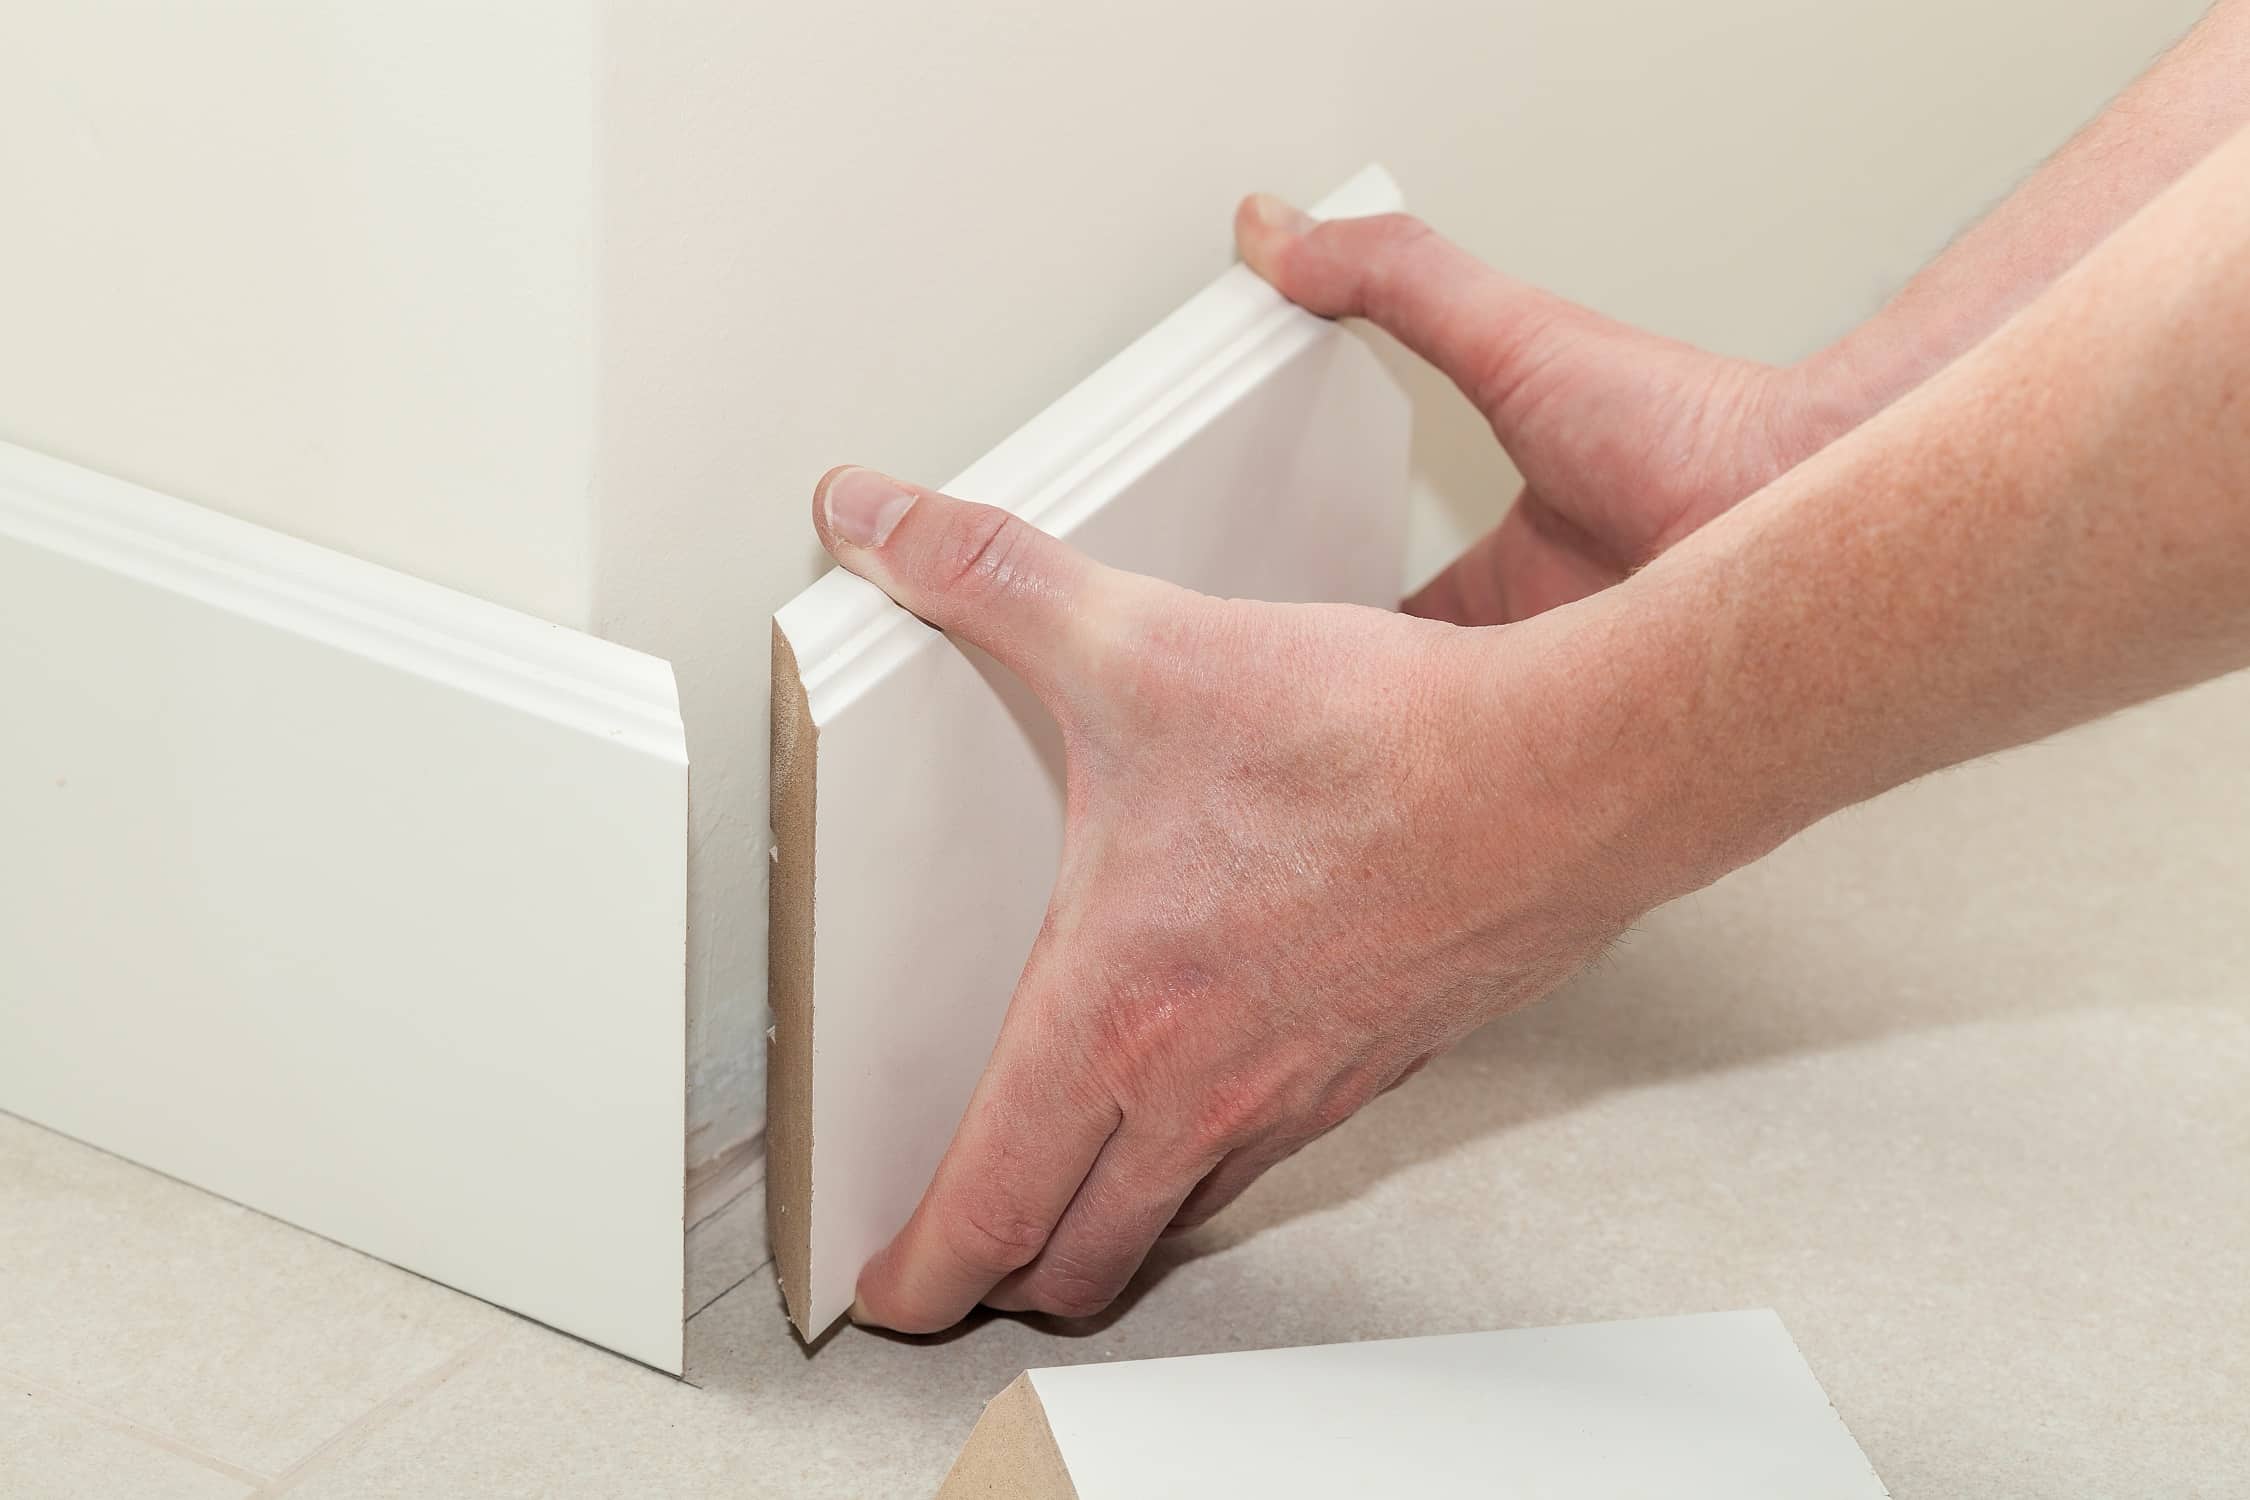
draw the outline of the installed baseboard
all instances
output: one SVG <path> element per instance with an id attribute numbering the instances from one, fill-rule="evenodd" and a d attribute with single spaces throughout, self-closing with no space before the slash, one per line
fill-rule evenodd
<path id="1" fill-rule="evenodd" d="M 1045 907 L 1062 844 L 1060 739 L 1041 707 L 989 660 L 933 630 L 860 578 L 834 571 L 776 615 L 773 724 L 776 868 L 771 897 L 768 1217 L 789 1312 L 809 1338 L 846 1312 L 860 1268 L 907 1219 L 970 1099 Z M 1370 350 L 1349 333 L 1288 304 L 1247 269 L 1236 267 L 949 484 L 952 493 L 1012 509 L 1111 564 L 1231 597 L 1395 605 L 1403 549 L 1410 421 L 1407 400 Z M 1372 168 L 1318 208 L 1330 217 L 1396 208 L 1396 186 Z"/>
<path id="2" fill-rule="evenodd" d="M 26 451 L 0 448 L 0 1107 L 662 1368 L 681 1368 L 686 753 L 671 671 L 664 662 Z"/>

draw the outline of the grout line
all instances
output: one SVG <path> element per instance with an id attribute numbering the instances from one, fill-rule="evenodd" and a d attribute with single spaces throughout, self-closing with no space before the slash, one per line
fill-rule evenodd
<path id="1" fill-rule="evenodd" d="M 753 1276 L 773 1262 L 770 1253 L 758 1262 L 733 1283 L 711 1297 L 688 1314 L 686 1320 L 691 1322 L 695 1318 L 741 1286 Z"/>
<path id="2" fill-rule="evenodd" d="M 280 1495 L 351 1449 L 399 1413 L 446 1383 L 500 1340 L 502 1330 L 496 1330 L 477 1339 L 447 1359 L 398 1388 L 257 1491 L 254 1500 Z"/>
<path id="3" fill-rule="evenodd" d="M 15 1373 L 0 1371 L 0 1383 L 24 1392 L 29 1398 L 49 1404 L 243 1483 L 256 1487 L 270 1483 L 270 1476 L 231 1463 L 196 1448 L 182 1440 L 54 1388 Z"/>

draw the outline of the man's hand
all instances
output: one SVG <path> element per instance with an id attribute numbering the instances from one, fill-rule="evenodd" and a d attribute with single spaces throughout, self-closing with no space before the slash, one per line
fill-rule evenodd
<path id="1" fill-rule="evenodd" d="M 946 1328 L 978 1304 L 1083 1316 L 1108 1304 L 1167 1226 L 1200 1223 L 1257 1177 L 1489 1016 L 1538 997 L 1584 962 L 1655 898 L 1642 865 L 1623 866 L 1615 798 L 1577 794 L 1565 765 L 1569 731 L 1547 708 L 1574 670 L 1548 622 L 1477 633 L 1374 609 L 1225 601 L 1102 567 L 1010 515 L 851 468 L 829 474 L 815 497 L 815 524 L 835 557 L 924 618 L 985 649 L 1032 687 L 1062 728 L 1068 763 L 1065 846 L 1051 903 L 984 1076 L 922 1202 L 899 1236 L 861 1275 L 857 1318 L 907 1332 Z"/>
<path id="2" fill-rule="evenodd" d="M 1482 405 L 1528 478 L 1528 510 L 1420 602 L 1419 611 L 1486 630 L 1364 609 L 1222 601 L 1100 567 L 1013 517 L 856 470 L 833 471 L 815 495 L 815 523 L 836 559 L 1019 674 L 1060 724 L 1067 755 L 1065 846 L 1052 901 L 985 1074 L 921 1205 L 860 1279 L 860 1318 L 906 1331 L 941 1329 L 979 1303 L 1084 1315 L 1109 1302 L 1166 1226 L 1206 1218 L 1263 1171 L 1488 1017 L 1545 993 L 1642 912 L 1764 852 L 1815 820 L 1915 776 L 2250 662 L 2250 412 L 2250 133 L 2238 133 L 2141 207 L 1989 339 L 1952 358 L 1966 315 L 1910 348 L 1954 361 L 1809 462 L 1789 467 L 1806 438 L 1763 376 L 1636 335 L 1503 280 L 1402 221 L 1306 228 L 1267 206 L 1245 213 L 1245 252 L 1290 295 L 1319 311 L 1369 313 L 1452 374 Z M 1702 525 L 1780 469 L 1751 502 Z"/>
<path id="3" fill-rule="evenodd" d="M 2222 0 L 2181 43 L 1993 213 L 1959 239 L 1874 318 L 1793 368 L 1723 358 L 1622 325 L 1495 272 L 1405 215 L 1317 223 L 1274 197 L 1251 197 L 1237 209 L 1236 239 L 1243 258 L 1287 297 L 1324 316 L 1364 316 L 1440 368 L 1487 419 L 1527 485 L 1501 523 L 1405 606 L 1412 613 L 1472 626 L 1518 620 L 1609 586 L 1889 405 L 1977 344 L 2250 118 L 2250 0 Z"/>
<path id="4" fill-rule="evenodd" d="M 1404 606 L 1410 613 L 1470 626 L 1516 621 L 1608 586 L 1853 426 L 1873 409 L 1832 362 L 1787 369 L 1714 355 L 1622 325 L 1496 272 L 1407 215 L 1316 221 L 1264 194 L 1243 201 L 1235 232 L 1243 258 L 1287 297 L 1317 314 L 1368 318 L 1449 376 L 1488 421 L 1527 484 L 1500 524 Z"/>

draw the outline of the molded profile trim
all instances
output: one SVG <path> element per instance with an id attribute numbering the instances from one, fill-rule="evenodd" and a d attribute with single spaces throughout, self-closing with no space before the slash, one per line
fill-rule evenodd
<path id="1" fill-rule="evenodd" d="M 1176 420 L 1197 413 L 1311 343 L 1328 322 L 1292 305 L 1253 271 L 1239 263 L 944 486 L 946 492 L 1008 510 L 1064 537 L 1114 488 L 1103 481 L 1111 467 L 1127 467 Z M 775 620 L 794 648 L 814 723 L 830 719 L 907 652 L 932 642 L 936 632 L 864 579 L 836 567 L 779 611 Z M 1398 186 L 1380 166 L 1370 165 L 1313 207 L 1316 218 L 1356 217 L 1394 211 L 1402 205 Z"/>
<path id="2" fill-rule="evenodd" d="M 683 1363 L 687 748 L 672 671 L 665 661 L 22 448 L 0 443 L 0 693 L 15 711 L 0 748 L 0 1108 L 668 1371 Z"/>
<path id="3" fill-rule="evenodd" d="M 686 765 L 686 746 L 673 670 L 660 659 L 20 447 L 0 442 L 0 535 L 364 657 L 578 729 L 622 739 L 635 749 Z"/>

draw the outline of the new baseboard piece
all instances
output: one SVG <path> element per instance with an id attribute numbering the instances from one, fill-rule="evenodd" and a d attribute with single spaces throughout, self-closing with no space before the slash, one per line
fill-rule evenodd
<path id="1" fill-rule="evenodd" d="M 787 1307 L 802 1333 L 815 1336 L 848 1308 L 858 1271 L 910 1213 L 969 1100 L 1044 909 L 1060 849 L 1060 742 L 1044 711 L 991 660 L 931 629 L 860 578 L 837 570 L 776 615 L 773 723 L 775 869 L 771 905 L 768 1219 Z M 1288 304 L 1246 268 L 1236 267 L 945 487 L 953 493 L 1011 509 L 1112 564 L 1232 597 L 1395 604 L 1403 549 L 1410 417 L 1405 396 L 1357 336 Z M 1372 167 L 1317 208 L 1331 218 L 1395 208 L 1396 186 Z"/>
<path id="2" fill-rule="evenodd" d="M 938 1500 L 1121 1500 L 1286 1495 L 1301 1500 L 1401 1494 L 1436 1500 L 1591 1500 L 1660 1495 L 1685 1500 L 1885 1500 L 1885 1489 L 1774 1313 L 1750 1311 L 1028 1370 L 990 1403 L 942 1488 Z"/>
<path id="3" fill-rule="evenodd" d="M 0 448 L 0 1107 L 656 1366 L 681 1369 L 686 755 L 674 684 L 667 663 L 28 451 Z"/>

